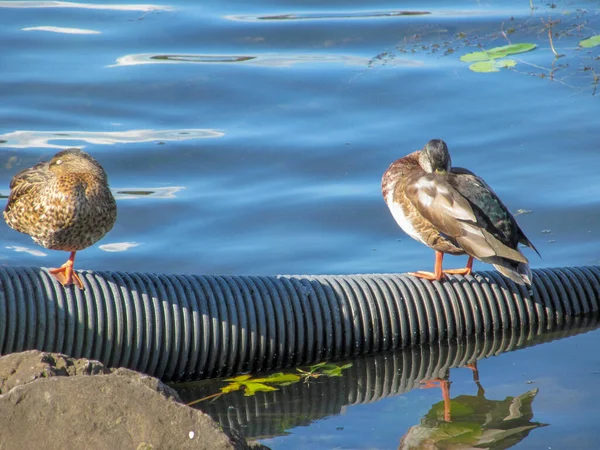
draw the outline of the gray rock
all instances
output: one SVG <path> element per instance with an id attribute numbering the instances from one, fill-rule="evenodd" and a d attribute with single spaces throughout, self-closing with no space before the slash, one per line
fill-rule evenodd
<path id="1" fill-rule="evenodd" d="M 0 357 L 0 422 L 2 430 L 0 434 L 0 449 L 67 449 L 71 448 L 148 450 L 153 449 L 267 449 L 257 443 L 252 446 L 243 439 L 225 432 L 206 414 L 182 404 L 177 393 L 157 379 L 126 369 L 107 370 L 100 362 L 81 359 L 74 359 L 60 354 L 30 351 Z"/>

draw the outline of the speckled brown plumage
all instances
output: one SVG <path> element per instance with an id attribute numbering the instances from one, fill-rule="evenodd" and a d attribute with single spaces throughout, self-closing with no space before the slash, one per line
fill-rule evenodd
<path id="1" fill-rule="evenodd" d="M 50 272 L 64 285 L 75 284 L 83 290 L 83 285 L 72 269 L 75 253 L 92 245 L 102 238 L 114 225 L 117 213 L 115 201 L 110 191 L 106 174 L 101 165 L 88 154 L 78 149 L 72 148 L 57 153 L 51 161 L 39 163 L 18 173 L 12 180 L 10 185 L 11 191 L 4 213 L 5 221 L 11 228 L 31 236 L 35 242 L 46 248 L 71 252 L 70 260 L 59 269 L 54 269 Z"/>

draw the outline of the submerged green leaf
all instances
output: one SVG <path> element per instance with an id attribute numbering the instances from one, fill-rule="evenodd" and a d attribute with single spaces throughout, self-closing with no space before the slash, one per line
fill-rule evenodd
<path id="1" fill-rule="evenodd" d="M 579 42 L 579 45 L 584 48 L 591 48 L 600 45 L 600 35 L 596 35 L 584 40 L 583 40 Z"/>

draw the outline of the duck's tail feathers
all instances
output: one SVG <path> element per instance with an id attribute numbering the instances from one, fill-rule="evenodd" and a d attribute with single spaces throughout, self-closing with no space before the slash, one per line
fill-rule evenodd
<path id="1" fill-rule="evenodd" d="M 517 262 L 505 259 L 498 259 L 492 263 L 497 270 L 505 276 L 520 285 L 524 285 L 531 286 L 533 275 L 528 264 L 520 262 Z"/>
<path id="2" fill-rule="evenodd" d="M 534 250 L 541 259 L 541 255 L 537 249 L 531 241 L 530 241 L 523 233 L 522 238 L 519 242 L 524 245 Z"/>

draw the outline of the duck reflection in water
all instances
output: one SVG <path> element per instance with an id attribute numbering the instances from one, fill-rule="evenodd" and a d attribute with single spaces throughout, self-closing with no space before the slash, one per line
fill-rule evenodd
<path id="1" fill-rule="evenodd" d="M 473 363 L 466 366 L 473 370 L 473 379 L 478 389 L 476 395 L 461 395 L 451 400 L 450 393 L 449 369 L 444 378 L 422 381 L 422 388 L 440 387 L 442 391 L 443 401 L 433 405 L 429 412 L 421 419 L 421 423 L 410 428 L 400 441 L 399 450 L 436 449 L 507 449 L 522 441 L 533 429 L 548 425 L 530 421 L 533 417 L 532 403 L 538 392 L 537 388 L 514 397 L 508 397 L 503 400 L 492 400 L 485 398 L 485 391 L 480 382 L 477 364 Z"/>

